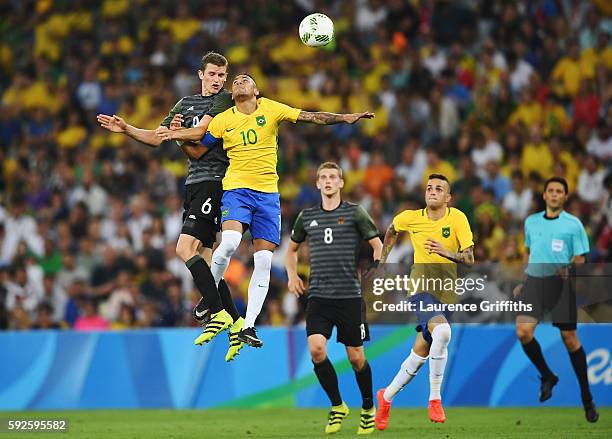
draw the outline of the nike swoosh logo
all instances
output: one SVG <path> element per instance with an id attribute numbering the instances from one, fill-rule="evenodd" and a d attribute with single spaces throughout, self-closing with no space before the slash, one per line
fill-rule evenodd
<path id="1" fill-rule="evenodd" d="M 268 287 L 264 285 L 264 286 L 258 284 L 257 286 L 261 288 L 266 288 Z"/>
<path id="2" fill-rule="evenodd" d="M 234 130 L 234 128 L 230 129 L 226 129 L 226 132 L 229 132 Z"/>
<path id="3" fill-rule="evenodd" d="M 414 234 L 421 233 L 418 231 L 413 231 L 415 232 L 411 232 Z"/>
<path id="4" fill-rule="evenodd" d="M 209 310 L 207 310 L 203 312 L 201 312 L 201 313 L 196 310 L 195 311 L 195 315 L 198 317 L 202 317 L 206 315 L 208 311 Z"/>

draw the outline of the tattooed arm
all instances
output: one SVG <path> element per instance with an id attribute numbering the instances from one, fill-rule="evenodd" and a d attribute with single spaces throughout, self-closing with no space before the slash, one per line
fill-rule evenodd
<path id="1" fill-rule="evenodd" d="M 424 245 L 425 249 L 431 253 L 437 254 L 456 263 L 461 263 L 470 266 L 474 264 L 474 260 L 473 245 L 459 252 L 451 252 L 445 249 L 441 244 L 436 241 L 432 239 L 428 239 Z"/>
<path id="2" fill-rule="evenodd" d="M 363 118 L 370 119 L 374 117 L 374 113 L 366 112 L 361 113 L 343 114 L 324 112 L 315 112 L 301 111 L 297 119 L 298 122 L 304 122 L 322 125 L 328 125 L 342 123 L 352 124 Z"/>
<path id="3" fill-rule="evenodd" d="M 380 262 L 381 264 L 385 263 L 388 256 L 396 242 L 397 238 L 399 234 L 394 227 L 392 223 L 387 230 L 385 234 Z"/>

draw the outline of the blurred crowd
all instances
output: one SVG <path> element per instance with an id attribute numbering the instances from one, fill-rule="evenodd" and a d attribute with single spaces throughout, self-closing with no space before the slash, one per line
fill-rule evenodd
<path id="1" fill-rule="evenodd" d="M 303 109 L 336 112 L 375 111 L 375 119 L 349 126 L 286 125 L 279 132 L 279 163 L 283 240 L 275 254 L 270 292 L 259 323 L 276 325 L 295 324 L 303 320 L 304 304 L 287 293 L 283 259 L 292 223 L 300 209 L 320 203 L 314 181 L 318 164 L 329 159 L 340 163 L 345 173 L 344 198 L 365 206 L 383 234 L 398 210 L 423 207 L 423 185 L 429 173 L 444 173 L 452 183 L 453 204 L 467 214 L 475 234 L 476 260 L 503 263 L 520 262 L 523 253 L 522 220 L 542 207 L 542 182 L 553 175 L 566 177 L 571 193 L 566 210 L 582 219 L 589 233 L 592 262 L 612 261 L 612 46 L 612 3 L 602 0 L 437 1 L 433 0 L 276 1 L 262 0 L 222 2 L 130 0 L 9 0 L 0 2 L 0 237 L 0 327 L 17 329 L 67 327 L 93 329 L 192 325 L 191 308 L 199 297 L 189 272 L 174 251 L 181 224 L 186 158 L 173 142 L 152 148 L 96 126 L 96 113 L 117 114 L 136 127 L 155 129 L 179 97 L 200 92 L 197 72 L 202 55 L 211 49 L 223 53 L 230 61 L 229 76 L 248 70 L 264 95 Z M 297 25 L 306 14 L 322 11 L 335 21 L 336 40 L 324 48 L 306 48 L 297 37 Z M 244 307 L 251 269 L 250 242 L 245 239 L 225 276 L 241 311 Z M 409 242 L 401 242 L 389 261 L 409 261 L 412 251 Z M 299 270 L 307 276 L 307 250 Z"/>

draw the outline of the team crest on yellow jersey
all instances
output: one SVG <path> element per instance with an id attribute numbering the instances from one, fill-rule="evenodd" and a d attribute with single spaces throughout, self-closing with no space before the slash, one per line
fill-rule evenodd
<path id="1" fill-rule="evenodd" d="M 442 230 L 442 236 L 445 238 L 449 238 L 450 236 L 450 227 L 443 227 Z"/>
<path id="2" fill-rule="evenodd" d="M 256 121 L 257 125 L 262 127 L 266 124 L 266 120 L 264 115 L 260 115 L 262 116 L 256 116 Z"/>

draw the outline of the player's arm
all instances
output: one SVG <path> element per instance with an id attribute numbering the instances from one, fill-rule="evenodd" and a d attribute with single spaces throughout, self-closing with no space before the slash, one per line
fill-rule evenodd
<path id="1" fill-rule="evenodd" d="M 572 246 L 574 250 L 574 255 L 571 261 L 571 265 L 578 265 L 586 263 L 586 257 L 589 253 L 590 249 L 589 240 L 584 226 L 581 223 L 573 235 Z"/>
<path id="2" fill-rule="evenodd" d="M 386 231 L 382 247 L 380 263 L 383 264 L 386 262 L 388 256 L 396 242 L 398 237 L 399 233 L 395 228 L 393 224 L 391 224 Z"/>
<path id="3" fill-rule="evenodd" d="M 374 221 L 368 213 L 363 207 L 359 206 L 356 210 L 355 221 L 361 237 L 369 243 L 373 250 L 373 259 L 374 263 L 372 267 L 376 268 L 380 262 L 383 246 L 379 236 L 379 233 L 376 225 Z"/>
<path id="4" fill-rule="evenodd" d="M 298 116 L 297 121 L 317 124 L 322 125 L 329 125 L 343 123 L 353 124 L 362 118 L 366 119 L 370 119 L 374 117 L 374 113 L 368 112 L 343 114 L 324 112 L 315 112 L 301 111 Z"/>
<path id="5" fill-rule="evenodd" d="M 298 297 L 305 293 L 306 289 L 304 283 L 297 273 L 298 257 L 298 251 L 300 244 L 306 239 L 306 232 L 303 225 L 302 214 L 300 211 L 292 229 L 291 236 L 285 260 L 285 265 L 288 276 L 288 290 Z"/>
<path id="6" fill-rule="evenodd" d="M 184 128 L 177 130 L 160 129 L 156 130 L 158 136 L 165 140 L 179 140 L 195 142 L 199 142 L 205 135 L 212 120 L 219 114 L 232 107 L 234 104 L 230 93 L 222 92 L 215 96 L 211 107 L 198 123 L 198 124 L 190 128 Z"/>
<path id="7" fill-rule="evenodd" d="M 373 251 L 373 259 L 375 263 L 380 262 L 381 258 L 382 258 L 383 244 L 379 237 L 378 236 L 368 240 L 369 245 L 372 247 Z"/>
<path id="8" fill-rule="evenodd" d="M 97 120 L 101 127 L 116 133 L 122 133 L 140 142 L 148 145 L 152 147 L 158 147 L 164 140 L 157 136 L 156 137 L 155 130 L 148 130 L 135 127 L 129 124 L 122 118 L 116 115 L 97 114 Z"/>
<path id="9" fill-rule="evenodd" d="M 298 297 L 305 293 L 306 289 L 304 284 L 297 271 L 298 259 L 298 250 L 300 245 L 301 244 L 291 240 L 289 244 L 285 259 L 285 266 L 288 276 L 288 287 L 289 291 Z"/>
<path id="10" fill-rule="evenodd" d="M 428 239 L 424 244 L 424 248 L 431 253 L 435 253 L 453 262 L 458 263 L 464 264 L 470 266 L 474 265 L 474 260 L 473 245 L 467 248 L 458 252 L 452 252 L 446 249 L 438 242 L 432 239 Z"/>
<path id="11" fill-rule="evenodd" d="M 159 127 L 155 132 L 157 136 L 163 140 L 178 140 L 194 142 L 200 141 L 205 135 L 209 125 L 213 118 L 213 117 L 207 114 L 199 122 L 196 126 L 189 128 L 183 128 L 175 130 L 169 129 L 164 126 Z"/>

